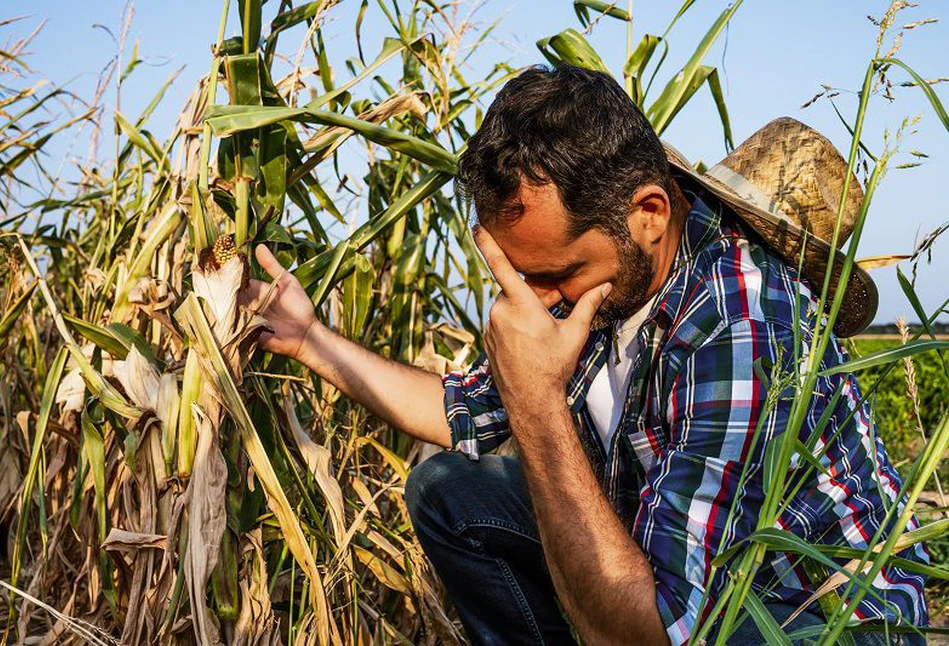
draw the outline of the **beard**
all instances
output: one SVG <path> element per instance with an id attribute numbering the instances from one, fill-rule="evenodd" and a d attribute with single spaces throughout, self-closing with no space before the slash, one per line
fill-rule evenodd
<path id="1" fill-rule="evenodd" d="M 620 272 L 607 299 L 601 304 L 590 325 L 591 330 L 599 329 L 618 321 L 628 319 L 648 302 L 647 291 L 655 275 L 650 258 L 637 243 L 629 237 L 615 239 L 615 247 L 620 261 Z M 569 313 L 573 308 L 573 304 L 564 302 L 560 305 Z"/>
<path id="2" fill-rule="evenodd" d="M 650 258 L 636 242 L 627 237 L 616 241 L 616 247 L 620 262 L 620 272 L 609 295 L 599 308 L 591 324 L 591 329 L 598 329 L 615 322 L 629 318 L 645 305 L 648 300 L 647 293 L 655 274 Z"/>

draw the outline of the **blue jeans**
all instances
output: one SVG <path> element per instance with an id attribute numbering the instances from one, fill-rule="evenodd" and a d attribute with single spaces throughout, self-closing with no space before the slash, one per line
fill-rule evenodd
<path id="1" fill-rule="evenodd" d="M 517 458 L 508 456 L 484 455 L 479 462 L 472 462 L 459 453 L 444 452 L 436 454 L 413 469 L 406 484 L 405 499 L 419 541 L 447 589 L 472 644 L 501 645 L 524 644 L 576 644 L 571 628 L 561 611 L 544 556 L 526 483 Z M 766 642 L 749 617 L 737 629 L 728 642 L 734 644 L 758 644 Z M 821 624 L 824 620 L 815 604 L 813 612 L 804 612 L 789 625 L 788 631 Z M 886 644 L 883 635 L 863 633 L 853 635 L 858 645 Z M 768 607 L 780 623 L 794 610 L 786 604 L 775 604 Z M 925 643 L 916 635 L 902 643 Z"/>

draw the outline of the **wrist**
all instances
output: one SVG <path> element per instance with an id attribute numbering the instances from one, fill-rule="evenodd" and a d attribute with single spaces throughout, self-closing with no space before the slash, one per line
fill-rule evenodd
<path id="1" fill-rule="evenodd" d="M 566 386 L 535 384 L 528 388 L 522 389 L 517 393 L 502 393 L 501 397 L 509 417 L 528 419 L 548 419 L 563 414 L 569 415 L 569 407 L 566 397 Z"/>
<path id="2" fill-rule="evenodd" d="M 326 328 L 314 317 L 304 333 L 303 338 L 295 356 L 293 358 L 299 362 L 314 370 L 317 362 L 317 352 L 322 343 L 323 330 Z"/>
<path id="3" fill-rule="evenodd" d="M 521 451 L 526 471 L 528 462 L 532 465 L 536 462 L 543 464 L 549 460 L 572 454 L 574 449 L 571 443 L 579 441 L 574 426 L 573 418 L 567 405 L 565 397 L 561 395 L 560 399 L 550 399 L 532 408 L 520 408 L 507 411 L 512 435 L 516 438 Z"/>

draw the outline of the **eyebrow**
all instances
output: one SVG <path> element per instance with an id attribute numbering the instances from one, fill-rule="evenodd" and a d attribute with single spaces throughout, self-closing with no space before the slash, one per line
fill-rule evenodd
<path id="1" fill-rule="evenodd" d="M 538 272 L 523 272 L 525 277 L 527 277 L 538 280 L 555 280 L 569 275 L 573 273 L 583 265 L 582 261 L 578 261 L 560 269 Z"/>

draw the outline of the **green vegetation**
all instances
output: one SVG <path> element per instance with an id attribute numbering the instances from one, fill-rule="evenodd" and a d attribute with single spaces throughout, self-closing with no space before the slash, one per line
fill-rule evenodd
<path id="1" fill-rule="evenodd" d="M 867 369 L 860 374 L 859 381 L 862 386 L 869 386 L 881 380 L 879 388 L 873 400 L 875 420 L 882 438 L 885 442 L 891 459 L 903 477 L 907 477 L 913 463 L 925 446 L 920 424 L 927 437 L 945 415 L 949 406 L 949 382 L 941 359 L 936 352 L 917 355 L 911 359 L 914 389 L 907 380 L 908 368 L 905 362 L 891 370 L 879 366 Z M 942 624 L 949 609 L 949 583 L 938 579 L 930 581 L 927 591 L 933 621 Z M 897 338 L 878 338 L 863 336 L 852 341 L 852 356 L 863 356 L 898 346 L 902 342 Z M 934 478 L 926 485 L 930 495 L 927 500 L 928 505 L 921 505 L 917 511 L 922 521 L 926 522 L 943 518 L 946 506 L 940 498 L 938 488 Z M 934 564 L 949 567 L 949 537 L 943 536 L 927 543 Z M 944 459 L 937 472 L 944 494 L 949 483 L 949 465 Z"/>
<path id="2" fill-rule="evenodd" d="M 68 117 L 50 116 L 49 105 L 63 91 L 32 86 L 17 49 L 0 52 L 0 308 L 0 503 L 12 525 L 8 636 L 56 635 L 97 644 L 226 640 L 241 643 L 455 643 L 461 636 L 411 531 L 400 488 L 409 470 L 430 449 L 386 427 L 294 362 L 255 351 L 255 333 L 263 322 L 234 300 L 245 276 L 262 277 L 247 252 L 253 242 L 266 242 L 306 288 L 323 319 L 347 336 L 387 356 L 440 371 L 468 362 L 480 347 L 480 315 L 491 292 L 486 272 L 467 231 L 468 207 L 448 190 L 455 163 L 493 90 L 517 71 L 499 63 L 483 78 L 469 78 L 464 64 L 491 30 L 476 31 L 452 3 L 363 0 L 353 25 L 333 20 L 334 0 L 299 3 L 224 0 L 219 26 L 207 26 L 214 53 L 172 133 L 152 133 L 148 122 L 167 85 L 141 114 L 105 114 L 95 99 Z M 537 43 L 546 59 L 605 69 L 589 31 L 601 20 L 621 20 L 628 26 L 627 59 L 618 78 L 661 133 L 699 90 L 709 88 L 727 147 L 731 130 L 716 70 L 703 62 L 741 3 L 735 2 L 718 16 L 681 70 L 665 66 L 669 30 L 696 3 L 683 1 L 665 33 L 633 39 L 632 9 L 596 0 L 577 0 L 582 32 L 570 28 Z M 878 418 L 914 498 L 928 483 L 949 438 L 949 424 L 930 376 L 931 353 L 914 355 L 929 442 L 917 441 L 898 369 L 888 374 L 878 394 Z M 729 626 L 749 612 L 777 642 L 784 636 L 747 586 L 769 545 L 757 535 L 725 566 L 735 573 L 717 606 Z M 82 123 L 99 123 L 111 154 L 71 169 L 72 184 L 59 183 L 45 168 L 41 151 L 56 134 Z M 851 166 L 856 167 L 864 116 L 874 80 L 903 68 L 949 129 L 949 117 L 926 83 L 894 57 L 879 53 L 867 70 L 852 131 Z M 761 528 L 771 528 L 792 483 L 783 480 L 797 445 L 781 440 Z M 873 156 L 864 148 L 868 189 L 856 237 L 893 149 Z M 123 44 L 104 84 L 118 89 L 140 62 Z M 360 26 L 370 10 L 391 27 L 383 42 L 363 42 Z M 822 643 L 837 642 L 849 615 L 838 600 Z M 893 542 L 876 540 L 883 549 L 863 555 L 872 575 L 892 555 Z M 840 304 L 824 288 L 830 322 L 814 336 L 819 357 Z M 794 386 L 805 403 L 817 368 L 807 364 Z M 346 68 L 333 69 L 326 43 L 349 42 L 357 36 L 352 51 L 332 53 Z M 236 11 L 241 33 L 225 34 L 226 18 Z M 895 8 L 881 22 L 881 40 L 892 27 Z M 340 172 L 342 156 L 358 164 L 358 172 Z M 862 576 L 845 577 L 863 595 Z M 792 548 L 813 557 L 811 545 Z"/>
<path id="3" fill-rule="evenodd" d="M 873 401 L 875 420 L 895 464 L 904 476 L 908 474 L 910 464 L 919 454 L 924 442 L 919 431 L 919 422 L 927 433 L 931 433 L 949 408 L 949 400 L 946 396 L 949 385 L 940 356 L 935 353 L 925 353 L 912 357 L 918 394 L 916 398 L 919 403 L 919 420 L 916 415 L 916 408 L 908 387 L 905 366 L 900 365 L 884 374 L 885 368 L 881 366 L 870 368 L 859 375 L 859 384 L 869 386 L 882 377 L 882 381 Z M 877 339 L 870 336 L 854 339 L 851 354 L 855 357 L 871 354 L 900 344 L 899 339 Z M 942 464 L 939 473 L 942 482 L 949 484 L 949 465 Z"/>

